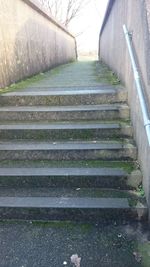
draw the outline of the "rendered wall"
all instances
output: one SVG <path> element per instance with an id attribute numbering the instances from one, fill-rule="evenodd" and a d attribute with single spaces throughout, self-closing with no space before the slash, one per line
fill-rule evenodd
<path id="1" fill-rule="evenodd" d="M 47 70 L 54 66 L 68 62 L 72 60 L 76 59 L 76 47 L 75 38 L 69 33 L 51 17 L 39 7 L 38 0 L 0 0 L 0 88 L 2 88 L 24 78 Z"/>
<path id="2" fill-rule="evenodd" d="M 128 90 L 128 99 L 131 110 L 131 117 L 134 129 L 134 133 L 136 142 L 138 147 L 138 155 L 141 166 L 143 173 L 143 182 L 146 195 L 150 208 L 150 149 L 148 143 L 147 138 L 143 124 L 143 122 L 141 110 L 134 81 L 133 72 L 131 68 L 131 64 L 124 36 L 123 34 L 122 25 L 126 24 L 127 28 L 132 32 L 133 36 L 133 42 L 139 64 L 145 92 L 145 98 L 146 98 L 148 107 L 150 107 L 150 31 L 150 7 L 149 0 L 111 0 L 111 10 L 110 14 L 105 17 L 105 23 L 101 32 L 100 39 L 100 49 L 99 53 L 101 59 L 111 67 L 118 75 L 125 85 Z"/>

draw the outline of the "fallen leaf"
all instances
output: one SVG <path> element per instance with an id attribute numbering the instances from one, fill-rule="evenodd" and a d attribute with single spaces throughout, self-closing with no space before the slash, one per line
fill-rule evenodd
<path id="1" fill-rule="evenodd" d="M 71 256 L 71 261 L 75 266 L 76 267 L 80 267 L 81 258 L 77 256 L 79 255 L 75 254 Z"/>

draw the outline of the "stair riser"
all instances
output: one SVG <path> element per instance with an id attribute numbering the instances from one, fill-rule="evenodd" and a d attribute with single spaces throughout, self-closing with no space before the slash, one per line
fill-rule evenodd
<path id="1" fill-rule="evenodd" d="M 124 126 L 124 128 L 116 129 L 111 128 L 105 129 L 69 129 L 49 130 L 0 130 L 0 139 L 3 140 L 7 140 L 5 139 L 12 140 L 22 139 L 31 140 L 52 140 L 50 141 L 59 140 L 93 140 L 91 139 L 97 140 L 111 138 L 115 138 L 132 137 L 132 128 L 130 127 L 125 128 Z"/>
<path id="2" fill-rule="evenodd" d="M 145 221 L 147 220 L 147 209 L 143 208 L 137 209 L 131 208 L 123 209 L 119 208 L 99 209 L 72 208 L 62 208 L 64 209 L 56 208 L 16 208 L 12 208 L 8 207 L 10 208 L 0 208 L 0 219 L 3 220 L 7 219 L 22 220 L 41 220 L 45 221 L 64 220 L 76 221 L 101 222 L 108 222 L 108 220 L 126 221 L 130 220 Z M 140 213 L 142 216 L 137 215 Z"/>
<path id="3" fill-rule="evenodd" d="M 127 93 L 125 92 L 118 92 L 118 93 L 98 94 L 69 95 L 59 96 L 36 96 L 38 95 L 32 96 L 1 96 L 0 99 L 0 105 L 3 106 L 7 105 L 22 106 L 26 106 L 24 105 L 31 106 L 41 105 L 45 106 L 48 105 L 53 106 L 78 105 L 82 105 L 91 104 L 91 105 L 115 103 L 126 102 L 127 98 Z"/>
<path id="4" fill-rule="evenodd" d="M 90 149 L 84 150 L 80 149 L 76 150 L 41 150 L 17 150 L 19 151 L 12 150 L 4 151 L 0 151 L 0 160 L 12 160 L 10 159 L 17 160 L 89 160 L 99 160 L 128 160 L 132 159 L 136 160 L 137 156 L 137 152 L 136 148 L 132 148 L 128 149 L 126 148 L 124 149 L 107 149 L 98 150 Z"/>
<path id="5" fill-rule="evenodd" d="M 65 188 L 105 188 L 122 189 L 122 190 L 129 189 L 133 189 L 127 185 L 127 177 L 123 176 L 96 176 L 84 176 L 53 176 L 26 176 L 28 177 L 22 176 L 2 176 L 4 177 L 0 177 L 0 187 L 27 188 L 40 188 L 44 187 L 46 188 L 50 187 L 50 188 L 54 187 L 54 188 L 58 187 Z"/>
<path id="6" fill-rule="evenodd" d="M 2 110 L 0 113 L 0 121 L 79 121 L 84 120 L 88 121 L 103 120 L 108 120 L 106 121 L 121 119 L 128 120 L 129 118 L 129 110 L 128 108 L 126 109 L 115 110 L 99 111 L 72 111 L 48 112 L 26 112 L 28 111 L 23 112 L 19 111 L 20 112 L 7 111 L 3 112 Z"/>

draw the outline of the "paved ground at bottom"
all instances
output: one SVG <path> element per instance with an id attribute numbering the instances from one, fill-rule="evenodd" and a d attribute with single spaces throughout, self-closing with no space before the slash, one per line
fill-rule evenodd
<path id="1" fill-rule="evenodd" d="M 67 222 L 20 222 L 4 221 L 0 223 L 0 267 L 59 267 L 63 266 L 74 267 L 140 267 L 150 267 L 150 234 L 147 226 L 139 223 L 118 225 L 114 222 L 109 224 L 98 225 L 92 224 L 83 224 Z M 71 262 L 70 257 L 75 254 L 82 258 L 80 266 L 76 266 Z"/>

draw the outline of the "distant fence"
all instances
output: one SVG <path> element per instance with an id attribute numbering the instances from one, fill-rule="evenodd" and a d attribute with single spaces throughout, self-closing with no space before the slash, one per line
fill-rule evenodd
<path id="1" fill-rule="evenodd" d="M 110 0 L 108 6 L 100 36 L 99 53 L 99 58 L 109 65 L 118 75 L 125 85 L 128 90 L 128 98 L 131 111 L 131 116 L 134 129 L 134 134 L 138 147 L 138 152 L 139 158 L 143 172 L 143 183 L 150 209 L 150 150 L 145 130 L 143 124 L 143 119 L 139 100 L 135 86 L 134 78 L 129 55 L 123 31 L 123 24 L 125 24 L 131 33 L 133 45 L 140 73 L 142 78 L 145 97 L 150 113 L 150 5 L 149 0 Z"/>
<path id="2" fill-rule="evenodd" d="M 44 10 L 41 7 L 37 0 L 1 0 L 0 3 L 0 89 L 22 79 L 47 70 L 57 65 L 69 62 L 76 59 L 76 45 L 75 38 L 62 26 L 58 23 Z"/>

